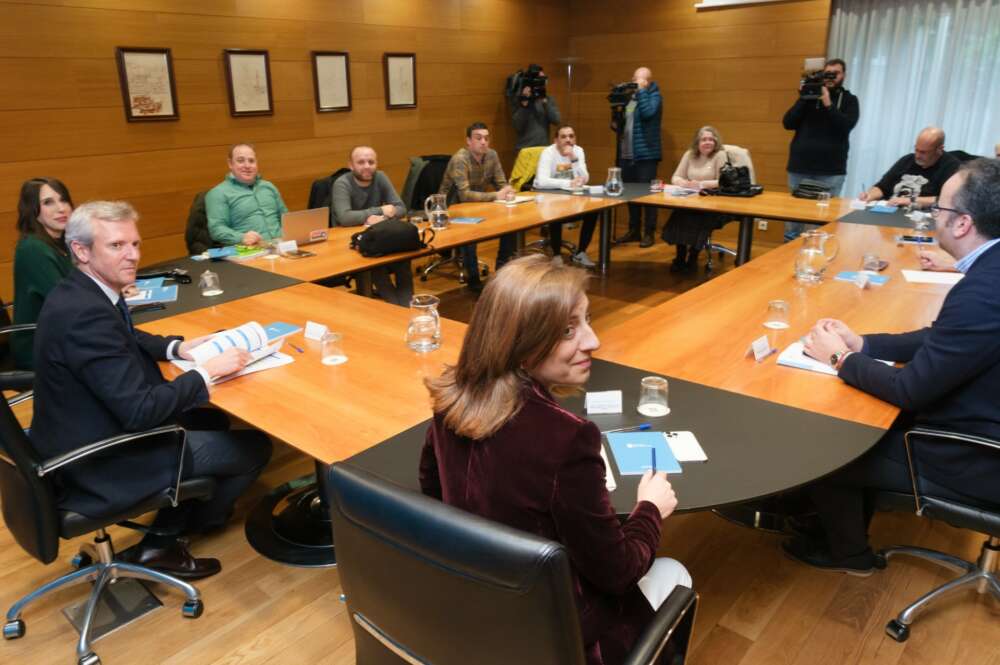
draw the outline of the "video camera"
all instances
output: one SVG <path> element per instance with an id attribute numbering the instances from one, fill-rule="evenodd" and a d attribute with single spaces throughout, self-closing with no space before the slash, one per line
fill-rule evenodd
<path id="1" fill-rule="evenodd" d="M 540 65 L 530 64 L 527 69 L 518 71 L 508 77 L 506 91 L 508 97 L 522 101 L 529 101 L 547 96 L 546 87 L 548 77 L 544 74 Z M 523 95 L 522 92 L 525 87 L 530 88 L 530 95 Z"/>
<path id="2" fill-rule="evenodd" d="M 623 82 L 613 86 L 607 98 L 609 102 L 613 107 L 620 106 L 624 106 L 628 104 L 638 89 L 638 84 L 634 82 Z"/>
<path id="3" fill-rule="evenodd" d="M 822 96 L 822 90 L 826 80 L 834 80 L 838 77 L 835 71 L 818 70 L 803 74 L 801 81 L 800 98 L 806 100 L 820 99 Z"/>

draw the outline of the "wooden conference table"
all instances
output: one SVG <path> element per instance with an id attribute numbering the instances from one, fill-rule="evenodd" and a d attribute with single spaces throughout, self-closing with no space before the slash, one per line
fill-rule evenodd
<path id="1" fill-rule="evenodd" d="M 365 258 L 357 251 L 349 248 L 351 235 L 360 231 L 361 227 L 331 227 L 327 241 L 304 246 L 305 250 L 313 252 L 316 256 L 297 259 L 257 257 L 241 264 L 301 281 L 316 281 L 342 275 L 361 273 L 379 266 L 429 255 L 436 252 L 498 237 L 513 232 L 520 233 L 550 222 L 568 219 L 590 212 L 604 213 L 621 204 L 621 200 L 556 193 L 537 193 L 540 202 L 529 202 L 513 206 L 495 202 L 455 204 L 448 209 L 451 217 L 484 217 L 484 221 L 474 224 L 452 224 L 446 229 L 437 232 L 430 246 L 424 249 L 381 257 Z M 610 248 L 610 225 L 602 213 L 600 253 L 606 273 Z M 421 223 L 419 228 L 425 228 L 427 224 Z"/>
<path id="2" fill-rule="evenodd" d="M 818 206 L 815 200 L 795 198 L 788 193 L 766 191 L 755 197 L 703 196 L 695 195 L 684 197 L 672 196 L 667 192 L 652 194 L 633 199 L 631 203 L 676 209 L 689 209 L 707 212 L 728 214 L 739 218 L 740 225 L 736 261 L 737 267 L 749 260 L 753 234 L 753 221 L 755 217 L 815 224 L 827 224 L 850 212 L 850 199 L 833 198 L 826 207 Z"/>
<path id="3" fill-rule="evenodd" d="M 890 425 L 899 410 L 827 376 L 775 365 L 774 354 L 759 364 L 743 356 L 751 340 L 766 332 L 762 325 L 769 299 L 783 299 L 791 304 L 790 329 L 775 334 L 774 345 L 784 348 L 823 316 L 837 316 L 860 332 L 907 330 L 931 323 L 948 287 L 908 284 L 898 269 L 918 267 L 915 248 L 895 246 L 896 229 L 846 224 L 827 227 L 836 232 L 842 248 L 822 284 L 800 286 L 791 275 L 800 242 L 790 243 L 602 334 L 590 390 L 620 388 L 625 392 L 625 414 L 593 418 L 602 429 L 644 421 L 633 411 L 639 375 L 660 374 L 671 378 L 672 413 L 653 427 L 694 430 L 710 458 L 706 465 L 691 465 L 676 480 L 681 510 L 695 510 L 753 499 L 801 485 L 845 465 L 869 449 Z M 456 359 L 465 325 L 443 319 L 443 348 L 428 355 L 413 354 L 402 341 L 409 313 L 404 309 L 309 284 L 302 284 L 143 325 L 149 331 L 196 335 L 254 320 L 266 324 L 276 319 L 300 325 L 307 316 L 343 333 L 349 362 L 336 368 L 319 365 L 317 346 L 295 335 L 290 339 L 306 353 L 286 349 L 296 360 L 294 364 L 213 387 L 212 403 L 314 457 L 320 465 L 348 458 L 405 486 L 416 487 L 416 461 L 430 411 L 422 380 Z M 831 279 L 840 270 L 857 268 L 863 253 L 875 251 L 890 262 L 887 285 L 860 290 L 853 284 Z M 317 521 L 293 516 L 320 511 L 315 494 L 295 494 L 291 486 L 275 493 L 275 501 L 309 503 L 289 512 L 287 531 L 307 534 Z M 619 512 L 628 512 L 635 499 L 635 477 L 622 477 L 612 497 Z M 329 559 L 329 543 L 315 543 L 316 564 Z M 295 563 L 310 565 L 309 556 L 292 555 Z M 269 543 L 280 555 L 283 542 Z"/>

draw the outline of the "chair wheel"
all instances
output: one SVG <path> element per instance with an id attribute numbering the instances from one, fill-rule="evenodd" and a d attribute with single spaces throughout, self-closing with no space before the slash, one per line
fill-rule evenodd
<path id="1" fill-rule="evenodd" d="M 88 554 L 82 551 L 74 555 L 70 561 L 70 565 L 77 570 L 91 565 L 93 561 L 92 557 Z"/>
<path id="2" fill-rule="evenodd" d="M 203 614 L 204 608 L 204 603 L 200 600 L 186 600 L 182 607 L 182 614 L 185 618 L 194 619 L 198 618 Z"/>
<path id="3" fill-rule="evenodd" d="M 91 652 L 78 659 L 78 665 L 100 665 L 100 658 L 93 652 Z"/>
<path id="4" fill-rule="evenodd" d="M 4 623 L 3 634 L 4 639 L 11 640 L 20 638 L 24 636 L 26 630 L 24 620 L 18 619 Z"/>
<path id="5" fill-rule="evenodd" d="M 894 619 L 886 623 L 885 632 L 896 641 L 901 643 L 906 641 L 909 636 L 909 626 L 902 624 L 898 620 Z"/>
<path id="6" fill-rule="evenodd" d="M 428 279 L 427 275 L 421 274 L 419 277 L 420 281 L 422 282 L 426 282 Z"/>
<path id="7" fill-rule="evenodd" d="M 885 555 L 881 553 L 876 553 L 874 559 L 874 566 L 876 569 L 883 570 L 887 568 L 888 564 L 888 560 Z"/>

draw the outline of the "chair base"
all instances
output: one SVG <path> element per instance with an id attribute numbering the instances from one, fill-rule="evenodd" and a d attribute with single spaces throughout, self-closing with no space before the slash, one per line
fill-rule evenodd
<path id="1" fill-rule="evenodd" d="M 706 272 L 711 272 L 713 268 L 712 252 L 716 252 L 719 256 L 720 260 L 727 254 L 736 258 L 737 256 L 737 252 L 723 245 L 712 242 L 710 236 L 706 248 Z"/>
<path id="2" fill-rule="evenodd" d="M 101 595 L 96 607 L 91 629 L 90 640 L 94 642 L 115 631 L 162 607 L 163 603 L 147 587 L 144 583 L 134 579 L 125 578 L 108 585 Z M 63 614 L 81 635 L 87 620 L 86 615 L 87 600 L 63 609 Z"/>
<path id="3" fill-rule="evenodd" d="M 186 595 L 187 599 L 182 608 L 182 615 L 188 618 L 197 618 L 203 613 L 203 604 L 199 593 L 195 587 L 177 578 L 146 567 L 120 561 L 114 559 L 110 540 L 101 528 L 95 541 L 95 548 L 100 557 L 101 561 L 78 569 L 46 584 L 16 602 L 7 612 L 3 633 L 5 639 L 17 639 L 25 635 L 25 623 L 20 616 L 27 605 L 55 590 L 92 581 L 93 587 L 88 598 L 74 613 L 77 620 L 70 619 L 80 632 L 76 649 L 79 665 L 97 665 L 101 662 L 91 647 L 97 626 L 105 618 L 99 609 L 102 599 L 109 604 L 119 599 L 111 589 L 132 580 L 142 580 L 160 583 L 179 590 Z M 133 609 L 138 610 L 146 603 L 139 593 L 138 606 L 133 605 Z M 120 624 L 104 630 L 102 636 L 124 625 Z M 145 610 L 132 617 L 137 618 L 150 610 Z M 127 584 L 121 591 L 127 591 Z"/>
<path id="4" fill-rule="evenodd" d="M 993 538 L 984 542 L 978 562 L 973 563 L 945 553 L 923 548 L 902 546 L 888 548 L 879 552 L 879 557 L 886 561 L 892 557 L 901 554 L 917 557 L 962 573 L 960 576 L 926 593 L 904 609 L 886 625 L 886 633 L 898 642 L 903 642 L 909 637 L 910 627 L 917 615 L 935 600 L 951 593 L 974 587 L 979 594 L 991 594 L 995 600 L 1000 601 L 1000 578 L 997 574 L 998 562 L 1000 562 L 1000 538 Z"/>
<path id="5" fill-rule="evenodd" d="M 463 267 L 462 256 L 456 247 L 453 251 L 451 256 L 443 257 L 438 257 L 424 267 L 416 269 L 417 275 L 421 281 L 426 281 L 431 273 L 438 269 L 450 264 L 456 266 L 458 270 L 457 274 L 459 283 L 464 284 L 468 281 L 467 276 Z M 481 277 L 487 277 L 489 273 L 489 268 L 487 264 L 480 260 L 478 263 L 478 267 Z"/>

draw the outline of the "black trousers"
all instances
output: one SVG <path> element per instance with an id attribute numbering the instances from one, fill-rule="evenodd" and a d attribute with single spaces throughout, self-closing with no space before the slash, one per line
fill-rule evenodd
<path id="1" fill-rule="evenodd" d="M 659 160 L 620 160 L 623 182 L 630 183 L 648 183 L 656 177 Z M 628 203 L 629 217 L 629 232 L 640 232 L 640 225 L 643 236 L 655 234 L 657 214 L 657 208 L 653 206 L 644 206 Z"/>
<path id="2" fill-rule="evenodd" d="M 578 218 L 582 223 L 579 241 L 577 248 L 577 252 L 585 252 L 591 241 L 594 234 L 598 219 L 598 213 L 588 213 Z M 560 253 L 562 241 L 562 227 L 565 222 L 553 222 L 548 225 L 549 241 L 553 251 L 553 255 L 557 255 Z"/>
<path id="3" fill-rule="evenodd" d="M 199 532 L 223 526 L 232 514 L 235 501 L 258 477 L 270 459 L 272 448 L 270 439 L 262 432 L 255 430 L 229 430 L 229 421 L 225 414 L 213 409 L 195 409 L 184 414 L 179 422 L 188 430 L 182 478 L 211 476 L 217 482 L 214 497 L 207 501 L 183 501 L 178 506 L 160 509 L 153 523 L 153 527 L 165 531 L 177 533 Z"/>
<path id="4" fill-rule="evenodd" d="M 413 294 L 413 276 L 410 261 L 401 261 L 371 269 L 372 281 L 381 299 L 392 304 L 408 307 Z M 395 285 L 389 276 L 395 277 Z"/>
<path id="5" fill-rule="evenodd" d="M 836 558 L 848 557 L 862 552 L 869 546 L 868 537 L 869 525 L 875 511 L 875 495 L 879 490 L 912 494 L 912 484 L 906 458 L 903 435 L 904 429 L 894 428 L 889 430 L 872 450 L 843 469 L 809 487 L 809 495 L 819 514 L 828 538 L 831 553 Z M 919 481 L 922 491 L 944 498 L 964 499 L 959 493 L 921 477 Z"/>
<path id="6" fill-rule="evenodd" d="M 463 265 L 466 275 L 466 284 L 476 284 L 482 282 L 478 270 L 478 256 L 476 243 L 463 246 L 459 250 L 462 254 Z M 499 270 L 504 264 L 514 257 L 517 251 L 517 240 L 515 232 L 499 237 L 499 246 L 494 270 Z"/>

